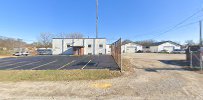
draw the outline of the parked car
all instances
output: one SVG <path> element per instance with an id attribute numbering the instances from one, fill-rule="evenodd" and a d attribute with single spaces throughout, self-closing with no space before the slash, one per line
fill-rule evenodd
<path id="1" fill-rule="evenodd" d="M 23 56 L 27 56 L 31 54 L 27 52 L 23 52 L 22 54 Z"/>
<path id="2" fill-rule="evenodd" d="M 28 56 L 30 54 L 27 52 L 16 52 L 12 55 L 17 56 Z"/>
<path id="3" fill-rule="evenodd" d="M 177 54 L 185 54 L 187 52 L 184 50 L 178 49 L 174 49 L 176 50 L 172 51 L 172 53 Z"/>

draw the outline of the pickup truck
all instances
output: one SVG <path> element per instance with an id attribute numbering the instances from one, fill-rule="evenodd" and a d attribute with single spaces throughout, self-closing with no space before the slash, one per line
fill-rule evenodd
<path id="1" fill-rule="evenodd" d="M 185 51 L 186 50 L 176 49 L 170 53 L 177 54 L 185 54 L 187 52 Z"/>

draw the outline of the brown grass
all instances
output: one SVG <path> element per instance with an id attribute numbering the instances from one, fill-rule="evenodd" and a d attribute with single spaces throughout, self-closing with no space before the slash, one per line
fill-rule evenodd
<path id="1" fill-rule="evenodd" d="M 35 81 L 63 81 L 80 80 L 92 80 L 107 79 L 120 76 L 122 74 L 118 71 L 100 70 L 4 70 L 0 71 L 0 81 Z"/>
<path id="2" fill-rule="evenodd" d="M 133 67 L 130 61 L 130 59 L 122 59 L 122 71 L 132 72 L 133 71 Z"/>

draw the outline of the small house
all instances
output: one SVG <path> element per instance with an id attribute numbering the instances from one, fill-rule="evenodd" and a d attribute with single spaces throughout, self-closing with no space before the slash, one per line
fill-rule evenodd
<path id="1" fill-rule="evenodd" d="M 106 46 L 106 53 L 107 55 L 111 55 L 111 46 L 112 45 L 108 44 Z"/>
<path id="2" fill-rule="evenodd" d="M 121 49 L 122 47 L 122 53 L 135 53 L 140 51 L 141 53 L 143 50 L 143 49 L 142 45 L 141 45 L 134 43 L 129 43 L 122 45 Z"/>
<path id="3" fill-rule="evenodd" d="M 171 41 L 162 41 L 164 42 L 159 42 L 155 43 L 151 46 L 150 47 L 150 51 L 155 53 L 160 52 L 164 50 L 168 52 L 171 52 L 175 50 L 176 49 L 181 49 L 181 45 Z"/>

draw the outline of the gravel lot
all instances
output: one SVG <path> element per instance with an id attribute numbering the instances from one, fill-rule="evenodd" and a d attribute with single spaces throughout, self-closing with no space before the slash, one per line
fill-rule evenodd
<path id="1" fill-rule="evenodd" d="M 203 75 L 192 71 L 186 70 L 181 69 L 187 67 L 188 67 L 186 61 L 184 63 L 185 55 L 179 54 L 124 54 L 123 57 L 123 63 L 125 67 L 127 66 L 131 68 L 131 71 L 126 71 L 122 77 L 112 79 L 92 81 L 91 80 L 87 81 L 88 80 L 80 81 L 76 81 L 50 82 L 0 82 L 0 95 L 1 99 L 13 99 L 17 100 L 30 99 L 38 99 L 45 100 L 43 99 L 64 100 L 72 99 L 79 100 L 125 100 L 145 99 L 172 100 L 203 100 Z"/>

